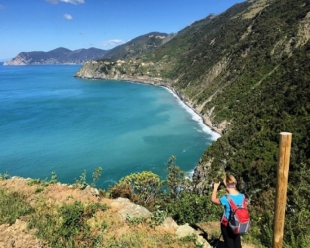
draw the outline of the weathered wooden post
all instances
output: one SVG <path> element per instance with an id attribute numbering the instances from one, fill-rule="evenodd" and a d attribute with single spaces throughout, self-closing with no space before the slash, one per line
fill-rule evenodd
<path id="1" fill-rule="evenodd" d="M 292 133 L 284 132 L 280 132 L 280 144 L 278 161 L 277 182 L 276 188 L 275 211 L 274 221 L 273 240 L 273 248 L 282 248 L 285 217 L 286 202 L 287 190 L 288 177 L 290 157 Z"/>

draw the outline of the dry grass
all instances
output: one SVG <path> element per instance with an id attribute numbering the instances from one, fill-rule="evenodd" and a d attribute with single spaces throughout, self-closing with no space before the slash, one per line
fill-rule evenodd
<path id="1" fill-rule="evenodd" d="M 87 237 L 80 241 L 80 244 L 87 242 L 92 242 L 92 245 L 87 247 L 117 247 L 152 248 L 158 247 L 167 248 L 196 247 L 194 238 L 177 239 L 175 233 L 175 229 L 171 229 L 161 226 L 151 227 L 147 221 L 129 223 L 121 218 L 118 212 L 123 206 L 115 203 L 114 200 L 102 197 L 95 197 L 90 190 L 86 189 L 82 190 L 68 185 L 54 184 L 46 186 L 36 184 L 29 185 L 30 180 L 15 177 L 9 180 L 0 180 L 0 189 L 10 192 L 18 192 L 23 198 L 35 211 L 29 215 L 20 217 L 14 224 L 10 225 L 6 224 L 0 225 L 0 247 L 12 247 L 12 243 L 15 247 L 49 247 L 47 240 L 39 239 L 35 234 L 36 230 L 27 228 L 30 220 L 35 216 L 37 223 L 43 217 L 47 215 L 52 216 L 57 226 L 61 220 L 59 217 L 59 210 L 61 206 L 72 206 L 76 202 L 82 202 L 85 207 L 97 203 L 108 207 L 103 209 L 99 209 L 83 223 L 88 227 L 85 232 Z M 220 235 L 220 229 L 219 222 L 210 222 L 197 224 L 196 229 L 201 231 L 201 235 L 210 242 L 216 240 Z M 256 246 L 243 243 L 243 248 L 257 248 Z M 53 227 L 48 227 L 48 231 L 50 235 L 54 235 Z M 220 242 L 218 247 L 223 246 L 223 242 Z M 43 190 L 36 190 L 41 187 Z M 75 248 L 81 246 L 71 246 Z"/>
<path id="2" fill-rule="evenodd" d="M 88 190 L 83 190 L 66 185 L 56 184 L 45 186 L 37 184 L 29 185 L 30 179 L 26 179 L 15 177 L 9 180 L 0 180 L 0 188 L 12 192 L 18 192 L 23 195 L 24 200 L 34 208 L 37 222 L 43 216 L 48 214 L 57 220 L 59 212 L 59 207 L 65 204 L 70 205 L 77 201 L 81 202 L 86 206 L 90 204 L 97 203 L 109 206 L 105 211 L 97 210 L 95 214 L 86 221 L 88 226 L 90 227 L 89 232 L 95 239 L 89 238 L 95 244 L 91 247 L 151 247 L 169 247 L 173 248 L 184 247 L 195 247 L 195 243 L 193 240 L 187 241 L 178 240 L 174 234 L 174 230 L 169 230 L 163 227 L 159 227 L 151 228 L 148 222 L 136 223 L 123 222 L 118 213 L 121 206 L 113 204 L 113 200 L 106 198 L 99 198 L 95 196 Z M 30 230 L 26 227 L 31 217 L 29 216 L 19 218 L 24 220 L 19 220 L 10 226 L 6 224 L 0 226 L 1 233 L 0 242 L 0 247 L 12 247 L 12 243 L 17 247 L 34 247 L 34 245 L 44 247 L 48 247 L 46 240 L 41 240 L 36 237 L 34 228 Z M 52 226 L 48 231 L 52 233 Z"/>

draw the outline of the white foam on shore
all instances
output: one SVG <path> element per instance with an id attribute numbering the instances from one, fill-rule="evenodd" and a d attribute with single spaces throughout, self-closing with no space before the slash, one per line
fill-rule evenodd
<path id="1" fill-rule="evenodd" d="M 191 180 L 192 180 L 194 174 L 194 170 L 191 170 L 185 173 L 185 178 L 187 178 Z"/>
<path id="2" fill-rule="evenodd" d="M 191 114 L 193 120 L 197 122 L 201 128 L 202 131 L 206 133 L 211 135 L 211 139 L 215 141 L 216 140 L 221 136 L 220 134 L 216 132 L 211 130 L 211 128 L 204 123 L 202 117 L 196 113 L 193 109 L 186 104 L 179 98 L 177 94 L 167 87 L 161 86 L 167 90 L 177 98 L 178 102 L 187 112 Z M 199 132 L 200 132 L 200 130 L 196 130 Z"/>

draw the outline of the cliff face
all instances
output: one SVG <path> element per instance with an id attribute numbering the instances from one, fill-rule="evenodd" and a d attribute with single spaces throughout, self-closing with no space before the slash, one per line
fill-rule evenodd
<path id="1" fill-rule="evenodd" d="M 26 58 L 24 58 L 26 57 L 22 55 L 24 54 L 20 54 L 18 55 L 14 58 L 11 60 L 4 62 L 3 66 L 4 65 L 25 65 L 29 64 L 30 61 Z"/>
<path id="2" fill-rule="evenodd" d="M 8 61 L 4 62 L 4 65 L 49 65 L 72 64 L 82 64 L 87 61 L 100 58 L 104 56 L 107 52 L 106 50 L 96 49 L 98 48 L 81 49 L 72 51 L 68 49 L 64 48 L 59 48 L 46 52 L 37 51 L 33 52 L 22 52 L 12 59 Z"/>

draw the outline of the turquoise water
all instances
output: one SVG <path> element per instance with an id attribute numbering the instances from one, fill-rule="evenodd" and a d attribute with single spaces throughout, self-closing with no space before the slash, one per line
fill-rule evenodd
<path id="1" fill-rule="evenodd" d="M 19 176 L 44 179 L 51 176 L 51 172 L 56 172 L 59 181 L 66 183 L 73 183 L 86 170 L 88 182 L 92 181 L 92 173 L 96 167 L 102 166 L 102 176 L 96 187 L 106 188 L 122 177 L 131 173 L 149 170 L 166 179 L 166 162 L 172 154 L 177 157 L 176 164 L 186 171 L 192 171 L 207 146 L 218 137 L 202 124 L 200 119 L 183 106 L 180 101 L 170 92 L 164 88 L 129 82 L 79 79 L 72 76 L 81 66 L 4 66 L 0 65 L 0 173 L 8 172 L 11 176 L 15 175 Z"/>

